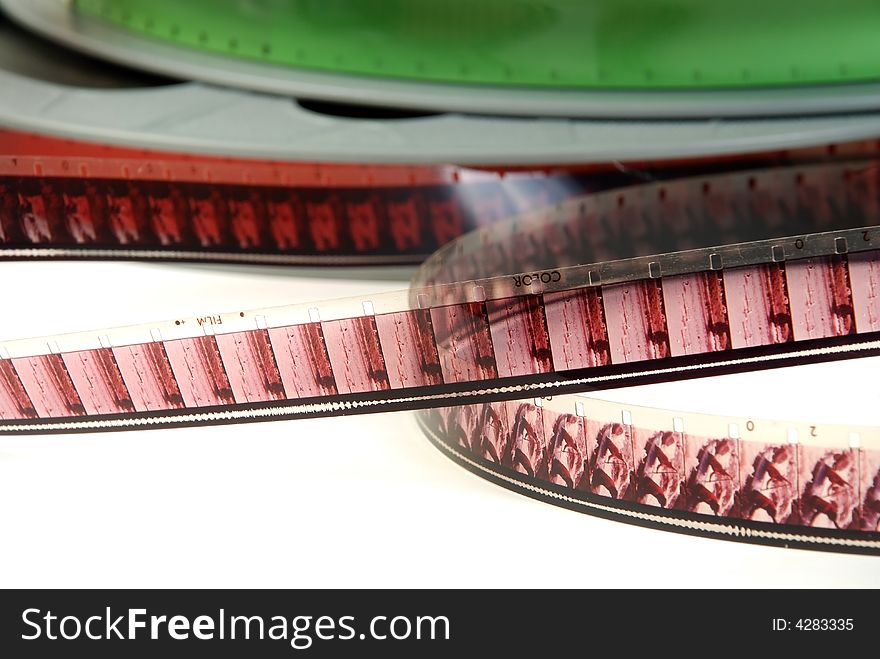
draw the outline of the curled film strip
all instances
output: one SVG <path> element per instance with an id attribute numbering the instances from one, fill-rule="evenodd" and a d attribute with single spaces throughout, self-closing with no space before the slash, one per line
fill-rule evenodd
<path id="1" fill-rule="evenodd" d="M 0 129 L 0 141 L 8 152 L 19 154 L 0 159 L 0 194 L 3 200 L 0 232 L 5 258 L 154 258 L 175 260 L 342 265 L 348 264 L 420 263 L 444 244 L 472 230 L 533 209 L 543 208 L 587 193 L 702 172 L 742 170 L 758 166 L 828 162 L 847 157 L 869 157 L 877 153 L 880 143 L 870 141 L 733 156 L 618 163 L 476 168 L 448 165 L 368 165 L 333 162 L 258 161 L 149 151 L 80 142 Z"/>
<path id="2" fill-rule="evenodd" d="M 194 260 L 205 250 L 218 260 L 246 260 L 258 244 L 265 254 L 296 246 L 315 253 L 347 230 L 347 251 L 377 245 L 379 259 L 394 255 L 381 241 L 395 239 L 394 193 L 424 194 L 425 204 L 408 214 L 441 248 L 424 263 L 408 291 L 359 299 L 207 316 L 126 328 L 7 342 L 0 347 L 0 433 L 78 432 L 250 421 L 416 409 L 429 438 L 459 463 L 500 484 L 574 509 L 650 526 L 737 540 L 868 553 L 880 550 L 880 429 L 789 424 L 675 413 L 595 401 L 584 392 L 644 382 L 879 354 L 880 204 L 874 142 L 792 153 L 782 165 L 771 157 L 762 167 L 689 178 L 677 170 L 671 179 L 552 199 L 522 171 L 521 206 L 495 194 L 509 174 L 475 172 L 475 185 L 493 184 L 467 194 L 468 176 L 431 179 L 418 168 L 345 166 L 312 168 L 295 164 L 241 162 L 169 156 L 159 164 L 137 153 L 5 133 L 41 150 L 53 144 L 54 156 L 14 155 L 3 159 L 2 255 L 17 258 L 113 255 Z M 371 214 L 347 195 L 383 188 Z M 457 239 L 466 217 L 482 204 L 474 230 Z M 443 199 L 426 193 L 439 183 L 456 191 Z M 308 196 L 315 191 L 338 200 L 324 207 Z"/>
<path id="3" fill-rule="evenodd" d="M 880 15 L 872 2 L 842 0 L 833 6 L 819 0 L 763 2 L 707 3 L 696 0 L 643 0 L 622 6 L 616 1 L 453 0 L 441 4 L 427 0 L 365 4 L 356 0 L 203 1 L 182 3 L 171 0 L 0 0 L 0 5 L 20 23 L 61 42 L 112 61 L 173 76 L 308 98 L 504 115 L 680 118 L 693 117 L 796 115 L 875 110 L 879 93 L 876 31 Z M 774 25 L 772 37 L 763 28 Z"/>

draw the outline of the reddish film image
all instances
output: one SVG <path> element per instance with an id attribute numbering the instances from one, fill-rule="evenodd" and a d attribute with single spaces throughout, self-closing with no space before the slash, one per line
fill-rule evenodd
<path id="1" fill-rule="evenodd" d="M 669 334 L 671 356 L 687 355 L 727 350 L 731 347 L 730 330 L 722 274 L 718 272 L 711 271 L 701 273 L 678 276 L 667 277 L 662 280 L 664 303 Z"/>
<path id="2" fill-rule="evenodd" d="M 383 224 L 380 220 L 381 206 L 378 196 L 374 194 L 363 200 L 354 200 L 348 201 L 344 204 L 348 227 L 355 251 L 360 252 L 366 252 L 379 249 L 386 239 L 383 233 Z"/>
<path id="3" fill-rule="evenodd" d="M 605 319 L 601 289 L 597 287 L 544 294 L 544 305 L 551 348 L 553 364 L 558 371 L 610 365 L 610 349 Z"/>
<path id="4" fill-rule="evenodd" d="M 0 243 L 18 243 L 23 242 L 23 235 L 21 231 L 20 218 L 21 214 L 19 197 L 17 192 L 18 186 L 16 181 L 0 177 Z"/>
<path id="5" fill-rule="evenodd" d="M 786 226 L 788 218 L 793 216 L 797 201 L 794 188 L 788 171 L 770 170 L 762 173 L 761 177 L 749 175 L 747 180 L 748 192 L 747 200 L 749 211 L 749 222 L 772 228 L 775 235 L 786 235 Z"/>
<path id="6" fill-rule="evenodd" d="M 507 401 L 438 409 L 424 413 L 431 427 L 438 433 L 483 459 L 529 476 L 556 484 L 589 491 L 588 453 L 584 425 L 578 416 L 567 414 L 556 414 L 531 403 Z"/>
<path id="7" fill-rule="evenodd" d="M 482 418 L 481 407 L 476 405 L 466 405 L 457 407 L 438 408 L 444 435 L 456 445 L 477 454 L 481 452 L 479 439 L 482 431 L 480 423 Z"/>
<path id="8" fill-rule="evenodd" d="M 811 339 L 852 334 L 856 329 L 852 295 L 849 282 L 849 274 L 845 257 L 835 256 L 794 261 L 786 265 L 787 288 L 789 292 L 794 336 L 796 340 Z"/>
<path id="9" fill-rule="evenodd" d="M 386 390 L 391 388 L 374 315 L 359 317 L 321 323 L 336 382 L 336 388 L 339 393 L 351 393 Z"/>
<path id="10" fill-rule="evenodd" d="M 706 230 L 706 217 L 704 213 L 702 186 L 695 182 L 689 182 L 678 185 L 664 185 L 657 190 L 657 196 L 646 212 L 656 218 L 656 222 L 661 231 L 667 231 L 676 236 L 676 249 L 683 250 L 702 247 L 701 236 Z M 688 227 L 692 230 L 682 231 L 683 226 Z"/>
<path id="11" fill-rule="evenodd" d="M 306 212 L 309 222 L 309 229 L 312 242 L 318 251 L 338 250 L 341 245 L 340 229 L 341 229 L 339 201 L 336 197 L 332 196 L 322 201 L 309 201 L 305 203 Z"/>
<path id="12" fill-rule="evenodd" d="M 7 359 L 0 359 L 0 418 L 7 419 L 37 418 L 37 412 L 26 391 L 11 361 Z"/>
<path id="13" fill-rule="evenodd" d="M 436 438 L 448 437 L 446 420 L 451 413 L 452 408 L 444 407 L 439 407 L 435 408 L 430 408 L 420 411 L 418 417 L 421 421 L 425 430 Z"/>
<path id="14" fill-rule="evenodd" d="M 738 236 L 741 232 L 741 224 L 748 213 L 746 201 L 747 182 L 741 177 L 733 176 L 731 177 L 714 177 L 709 181 L 703 182 L 701 186 L 700 202 L 701 218 L 719 238 L 719 244 L 730 242 L 730 237 Z"/>
<path id="15" fill-rule="evenodd" d="M 153 183 L 148 190 L 148 200 L 150 211 L 152 231 L 162 246 L 175 246 L 189 243 L 191 224 L 191 220 L 188 200 L 178 186 L 161 183 Z"/>
<path id="16" fill-rule="evenodd" d="M 795 446 L 788 444 L 769 444 L 757 441 L 740 440 L 741 454 L 740 471 L 742 482 L 740 494 L 740 514 L 745 519 L 778 523 L 786 523 L 794 511 L 798 493 L 798 473 L 797 450 Z"/>
<path id="17" fill-rule="evenodd" d="M 443 245 L 465 233 L 465 221 L 458 200 L 454 197 L 441 200 L 436 199 L 428 202 L 428 209 L 433 237 L 437 245 Z"/>
<path id="18" fill-rule="evenodd" d="M 545 254 L 544 265 L 552 264 L 557 268 L 580 265 L 585 251 L 581 244 L 585 238 L 581 235 L 582 226 L 571 220 L 564 222 L 552 221 L 554 209 L 548 209 L 543 213 L 546 224 L 541 232 L 542 236 L 539 243 Z M 574 215 L 575 211 L 569 210 L 570 214 Z"/>
<path id="19" fill-rule="evenodd" d="M 654 253 L 654 239 L 648 233 L 643 217 L 645 205 L 644 190 L 637 189 L 628 193 L 621 191 L 614 195 L 603 195 L 598 198 L 598 215 L 592 223 L 594 228 L 589 233 L 591 252 L 595 254 L 594 261 L 613 260 L 619 252 L 627 253 L 620 247 L 625 244 L 637 253 Z"/>
<path id="20" fill-rule="evenodd" d="M 235 191 L 229 198 L 229 211 L 231 219 L 232 231 L 236 246 L 241 249 L 251 249 L 263 247 L 267 220 L 264 196 L 259 190 L 244 188 Z"/>
<path id="21" fill-rule="evenodd" d="M 435 343 L 430 311 L 421 309 L 405 312 L 377 315 L 375 319 L 390 384 L 394 389 L 421 386 L 442 384 L 442 372 L 437 348 Z"/>
<path id="22" fill-rule="evenodd" d="M 66 209 L 60 187 L 57 183 L 45 181 L 41 187 L 46 225 L 52 241 L 64 244 L 69 244 L 74 242 L 67 232 Z"/>
<path id="23" fill-rule="evenodd" d="M 880 531 L 880 451 L 861 449 L 858 452 L 860 471 L 860 504 L 857 518 L 853 523 L 853 528 L 865 531 Z"/>
<path id="24" fill-rule="evenodd" d="M 430 310 L 443 377 L 445 383 L 454 383 L 469 382 L 497 378 L 498 374 L 485 303 L 476 302 L 440 307 L 435 307 Z"/>
<path id="25" fill-rule="evenodd" d="M 397 199 L 389 199 L 386 203 L 390 232 L 395 248 L 399 251 L 408 251 L 419 248 L 423 245 L 425 238 L 421 219 L 423 215 L 422 210 L 424 204 L 421 196 L 417 194 Z"/>
<path id="26" fill-rule="evenodd" d="M 60 355 L 56 354 L 45 355 L 12 359 L 15 370 L 37 413 L 40 418 L 79 416 L 86 414 L 86 411 Z"/>
<path id="27" fill-rule="evenodd" d="M 53 194 L 51 185 L 32 180 L 28 180 L 21 183 L 18 208 L 19 214 L 19 224 L 22 232 L 28 241 L 34 244 L 47 243 L 59 238 L 60 227 L 57 222 L 53 222 L 56 214 L 53 210 L 52 198 Z"/>
<path id="28" fill-rule="evenodd" d="M 550 439 L 549 458 L 547 473 L 547 480 L 552 483 L 565 486 L 572 489 L 589 491 L 589 473 L 588 464 L 589 456 L 587 451 L 586 432 L 583 422 L 578 416 L 570 414 L 554 415 Z"/>
<path id="29" fill-rule="evenodd" d="M 337 394 L 336 382 L 320 322 L 311 323 L 268 329 L 269 335 L 286 394 L 290 398 L 302 398 L 328 396 Z"/>
<path id="30" fill-rule="evenodd" d="M 586 424 L 588 444 L 591 450 L 589 462 L 590 482 L 590 489 L 592 493 L 616 499 L 622 499 L 627 493 L 633 480 L 634 472 L 634 461 L 632 439 L 632 427 L 621 423 L 611 423 L 600 425 L 587 420 Z"/>
<path id="31" fill-rule="evenodd" d="M 880 179 L 877 166 L 869 166 L 856 171 L 847 171 L 845 177 L 846 202 L 845 211 L 846 215 L 854 219 L 854 226 L 877 225 L 880 221 Z"/>
<path id="32" fill-rule="evenodd" d="M 793 341 L 792 317 L 785 277 L 785 270 L 781 264 L 769 264 L 724 270 L 723 275 L 730 325 L 732 347 L 737 348 L 752 347 Z"/>
<path id="33" fill-rule="evenodd" d="M 148 200 L 144 194 L 141 187 L 134 183 L 130 184 L 122 181 L 109 182 L 107 187 L 108 209 L 110 227 L 118 243 L 123 246 L 134 245 L 146 242 L 149 232 L 149 220 L 151 213 Z"/>
<path id="34" fill-rule="evenodd" d="M 853 300 L 855 311 L 855 324 L 859 333 L 880 331 L 880 253 L 873 251 L 871 252 L 853 253 L 848 256 L 848 263 Z"/>
<path id="35" fill-rule="evenodd" d="M 633 442 L 636 465 L 634 479 L 630 487 L 627 498 L 636 502 L 670 509 L 675 508 L 681 491 L 684 477 L 684 450 L 682 433 L 668 431 L 658 431 L 639 428 L 633 428 Z"/>
<path id="36" fill-rule="evenodd" d="M 360 187 L 248 185 L 176 179 L 167 168 L 163 179 L 148 163 L 139 171 L 147 180 L 109 180 L 80 177 L 0 177 L 3 213 L 0 217 L 0 241 L 49 245 L 99 245 L 104 248 L 140 244 L 156 248 L 246 250 L 252 249 L 363 254 L 397 252 L 426 254 L 460 236 L 487 218 L 495 220 L 510 216 L 512 209 L 502 192 L 487 196 L 484 183 L 446 183 L 416 184 L 413 180 L 390 186 L 374 186 L 370 181 Z M 202 174 L 210 178 L 209 169 Z"/>
<path id="37" fill-rule="evenodd" d="M 738 513 L 736 496 L 739 485 L 739 459 L 736 440 L 728 438 L 710 438 L 684 434 L 685 452 L 685 479 L 683 496 L 679 503 L 679 508 L 690 512 L 708 514 L 719 516 L 733 516 Z"/>
<path id="38" fill-rule="evenodd" d="M 660 282 L 655 280 L 643 280 L 632 283 L 604 286 L 602 292 L 611 353 L 612 362 L 616 364 L 638 361 L 664 358 L 670 355 L 669 339 L 664 310 L 662 288 Z"/>
<path id="39" fill-rule="evenodd" d="M 487 301 L 486 305 L 499 377 L 507 377 L 549 372 L 553 370 L 553 364 L 543 304 L 539 295 L 529 295 L 518 297 Z"/>
<path id="40" fill-rule="evenodd" d="M 236 402 L 240 403 L 276 400 L 281 400 L 286 397 L 284 388 L 271 346 L 267 329 L 217 335 L 216 340 Z"/>
<path id="41" fill-rule="evenodd" d="M 136 411 L 150 411 L 184 407 L 185 403 L 164 347 L 161 341 L 143 344 L 115 347 L 112 351 Z"/>
<path id="42" fill-rule="evenodd" d="M 511 425 L 510 421 L 515 417 L 517 403 L 498 402 L 464 406 L 457 408 L 440 408 L 443 419 L 441 426 L 449 430 L 440 430 L 445 434 L 453 436 L 459 446 L 466 448 L 478 457 L 491 462 L 509 467 L 513 464 L 513 441 L 510 431 Z"/>
<path id="43" fill-rule="evenodd" d="M 194 234 L 202 247 L 212 247 L 225 246 L 229 240 L 228 234 L 230 221 L 228 205 L 219 188 L 194 185 L 189 198 L 190 211 Z"/>
<path id="44" fill-rule="evenodd" d="M 112 351 L 108 348 L 97 349 L 66 353 L 62 356 L 73 383 L 88 414 L 106 414 L 130 412 L 136 410 Z"/>
<path id="45" fill-rule="evenodd" d="M 718 517 L 740 518 L 771 523 L 869 531 L 880 531 L 880 451 L 824 448 L 785 443 L 779 444 L 705 436 L 612 423 L 555 411 L 530 403 L 508 401 L 425 410 L 422 415 L 431 430 L 477 458 L 565 488 L 656 507 Z"/>
<path id="46" fill-rule="evenodd" d="M 852 449 L 831 449 L 799 445 L 798 452 L 800 496 L 791 522 L 807 526 L 827 528 L 849 528 L 858 515 L 859 501 L 859 475 L 858 454 Z"/>
<path id="47" fill-rule="evenodd" d="M 507 417 L 511 420 L 510 439 L 512 447 L 512 463 L 510 467 L 514 470 L 532 477 L 547 480 L 550 462 L 549 443 L 552 433 L 553 413 L 545 413 L 543 408 L 530 403 L 522 403 L 508 406 L 508 410 L 515 407 L 512 417 Z"/>
<path id="48" fill-rule="evenodd" d="M 505 270 L 495 271 L 489 271 L 483 265 L 482 276 L 492 276 L 499 272 L 510 272 L 535 273 L 550 265 L 555 268 L 560 263 L 547 260 L 547 247 L 544 242 L 546 231 L 542 228 L 538 229 L 526 221 L 519 219 L 514 219 L 496 224 L 493 230 L 497 233 L 496 227 L 504 226 L 509 227 L 509 235 L 503 243 L 509 259 Z"/>
<path id="49" fill-rule="evenodd" d="M 507 466 L 512 465 L 513 455 L 513 445 L 509 420 L 512 416 L 511 405 L 507 403 L 488 403 L 483 405 L 478 424 L 477 433 L 472 439 L 471 451 L 486 460 Z"/>
<path id="50" fill-rule="evenodd" d="M 816 231 L 831 230 L 835 219 L 842 214 L 846 192 L 841 180 L 825 176 L 820 172 L 807 170 L 796 175 L 796 186 L 795 194 L 798 214 L 802 217 L 812 217 L 812 224 Z"/>
<path id="51" fill-rule="evenodd" d="M 105 223 L 106 207 L 106 202 L 103 196 L 96 194 L 96 186 L 80 181 L 68 181 L 63 187 L 62 197 L 64 205 L 67 230 L 72 239 L 78 244 L 93 243 L 105 238 L 103 231 Z"/>
<path id="52" fill-rule="evenodd" d="M 166 353 L 179 386 L 183 398 L 187 407 L 196 407 L 220 405 L 231 405 L 236 401 L 220 355 L 216 340 L 212 335 L 188 339 L 181 339 L 164 342 Z"/>
<path id="53" fill-rule="evenodd" d="M 305 212 L 299 197 L 285 190 L 271 190 L 267 192 L 266 209 L 272 239 L 279 250 L 297 249 L 303 246 L 304 238 Z"/>

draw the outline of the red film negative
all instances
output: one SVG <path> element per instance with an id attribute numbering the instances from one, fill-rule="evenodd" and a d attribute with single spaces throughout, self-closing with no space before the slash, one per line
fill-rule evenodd
<path id="1" fill-rule="evenodd" d="M 292 398 L 305 398 L 335 395 L 337 390 L 332 368 L 320 322 L 312 322 L 302 324 L 270 329 L 269 332 L 286 395 Z"/>
<path id="2" fill-rule="evenodd" d="M 113 347 L 113 353 L 124 383 L 135 408 L 139 412 L 169 409 L 179 409 L 185 406 L 184 400 L 169 361 L 164 345 L 160 342 L 136 345 Z"/>
<path id="3" fill-rule="evenodd" d="M 419 309 L 406 312 L 384 314 L 375 318 L 383 355 L 390 355 L 393 359 L 385 365 L 391 388 L 421 387 L 442 384 L 442 369 L 435 341 L 431 313 L 427 310 Z"/>
<path id="4" fill-rule="evenodd" d="M 160 162 L 140 153 L 61 145 L 53 155 L 23 153 L 2 159 L 2 256 L 163 258 L 276 261 L 362 256 L 379 263 L 419 257 L 434 249 L 407 291 L 357 299 L 226 314 L 81 334 L 9 341 L 0 346 L 0 433 L 76 432 L 267 420 L 414 408 L 431 440 L 461 464 L 505 486 L 575 509 L 649 526 L 739 540 L 867 553 L 880 552 L 878 528 L 880 428 L 822 427 L 668 412 L 591 400 L 582 392 L 644 382 L 880 353 L 878 163 L 870 157 L 830 158 L 827 151 L 793 165 L 766 162 L 759 168 L 686 176 L 688 168 L 655 165 L 658 181 L 641 184 L 601 169 L 505 174 L 456 168 L 367 167 L 265 163 L 255 164 L 174 156 Z"/>
<path id="5" fill-rule="evenodd" d="M 579 165 L 477 169 L 456 166 L 265 161 L 163 152 L 86 143 L 0 129 L 0 246 L 10 258 L 141 258 L 319 264 L 419 263 L 441 246 L 472 230 L 523 212 L 544 208 L 584 193 L 632 185 L 648 179 L 672 178 L 697 173 L 738 170 L 765 164 L 814 163 L 838 159 L 841 153 L 869 157 L 877 152 L 877 142 L 859 142 L 839 148 L 779 151 L 742 156 L 631 163 L 624 169 L 614 163 Z M 649 245 L 685 212 L 691 224 L 705 224 L 693 204 L 681 198 L 678 189 L 663 187 L 657 193 L 661 202 L 649 218 L 639 217 L 633 194 L 609 198 L 602 218 L 604 232 L 584 236 L 595 249 L 619 241 L 643 241 Z M 525 255 L 571 237 L 559 235 L 555 240 L 519 241 L 518 261 L 526 266 Z M 802 204 L 821 194 L 820 183 L 802 175 Z M 756 201 L 762 194 L 778 201 L 778 190 L 753 189 Z M 616 258 L 599 250 L 594 253 L 601 260 Z M 717 224 L 709 221 L 707 229 L 717 233 Z"/>
<path id="6" fill-rule="evenodd" d="M 619 405 L 577 396 L 561 396 L 530 409 L 540 410 L 541 428 L 554 428 L 549 470 L 523 469 L 523 458 L 506 469 L 467 444 L 452 442 L 453 418 L 500 415 L 511 403 L 484 403 L 472 406 L 472 412 L 456 406 L 422 414 L 422 424 L 431 439 L 454 459 L 477 473 L 539 498 L 577 510 L 649 526 L 748 541 L 809 546 L 826 543 L 837 550 L 864 551 L 875 545 L 880 517 L 877 502 L 880 467 L 876 451 L 859 448 L 860 434 L 849 427 L 823 427 L 817 432 L 828 435 L 823 439 L 815 438 L 816 426 L 796 428 L 768 422 L 688 415 L 684 420 L 659 410 L 631 407 L 622 411 Z M 521 439 L 522 433 L 513 432 L 500 439 L 532 447 L 539 444 L 530 433 L 528 443 Z M 806 430 L 807 437 L 800 441 L 797 430 Z M 588 447 L 590 458 L 583 460 L 583 448 Z M 561 411 L 570 404 L 576 413 Z M 777 432 L 788 438 L 776 442 Z"/>
<path id="7" fill-rule="evenodd" d="M 64 355 L 64 362 L 74 387 L 81 396 L 81 401 L 86 413 L 95 415 L 126 412 L 131 412 L 135 410 L 133 401 L 119 369 L 112 351 L 108 348 L 75 352 Z"/>
<path id="8" fill-rule="evenodd" d="M 370 315 L 354 318 L 327 322 L 323 324 L 324 333 L 336 382 L 337 391 L 341 393 L 355 393 L 390 389 L 390 385 L 375 318 Z"/>
<path id="9" fill-rule="evenodd" d="M 43 418 L 52 417 L 81 416 L 87 412 L 61 356 L 57 354 L 48 354 L 21 358 L 12 360 L 12 366 L 31 403 L 38 416 Z"/>
<path id="10" fill-rule="evenodd" d="M 281 377 L 270 342 L 267 329 L 253 332 L 241 332 L 215 336 L 223 363 L 233 365 L 227 371 L 235 400 L 245 400 L 249 402 L 268 400 L 280 400 L 287 397 Z"/>
<path id="11" fill-rule="evenodd" d="M 681 433 L 672 431 L 648 432 L 640 429 L 634 433 L 633 442 L 635 465 L 631 487 L 633 501 L 643 504 L 652 505 L 670 509 L 676 509 L 680 498 L 684 498 L 684 439 Z"/>

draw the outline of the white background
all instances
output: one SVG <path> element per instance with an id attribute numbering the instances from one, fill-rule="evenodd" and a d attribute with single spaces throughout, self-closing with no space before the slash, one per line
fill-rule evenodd
<path id="1" fill-rule="evenodd" d="M 422 437 L 410 412 L 213 427 L 80 435 L 0 437 L 0 587 L 465 587 L 666 586 L 721 587 L 880 586 L 880 558 L 754 546 L 650 530 L 567 511 L 500 488 L 455 465 Z M 411 269 L 319 270 L 112 263 L 0 263 L 0 340 L 348 296 L 405 288 Z M 831 423 L 880 423 L 877 389 L 877 357 L 846 362 L 606 392 L 606 398 L 675 409 L 765 417 L 804 418 Z"/>

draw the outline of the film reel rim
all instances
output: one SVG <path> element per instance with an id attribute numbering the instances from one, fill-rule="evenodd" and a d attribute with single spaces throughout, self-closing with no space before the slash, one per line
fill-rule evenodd
<path id="1" fill-rule="evenodd" d="M 618 122 L 595 120 L 578 121 L 451 116 L 382 122 L 328 119 L 297 108 L 287 99 L 221 89 L 195 83 L 117 92 L 67 88 L 0 71 L 0 83 L 15 92 L 0 98 L 0 120 L 7 127 L 40 134 L 154 150 L 234 157 L 370 164 L 448 164 L 487 166 L 605 163 L 610 160 L 631 161 L 741 155 L 775 149 L 790 149 L 870 138 L 880 132 L 880 116 L 871 114 L 794 119 Z M 257 117 L 258 132 L 236 141 L 206 124 L 194 125 L 166 112 L 171 103 L 188 108 L 188 115 L 206 112 L 208 108 L 228 107 L 230 122 Z M 376 128 L 390 132 L 393 138 L 376 143 Z M 312 130 L 322 137 L 320 148 L 315 140 L 301 141 Z M 99 117 L 93 112 L 94 107 L 106 108 Z M 347 141 L 336 139 L 343 133 Z"/>
<path id="2" fill-rule="evenodd" d="M 134 34 L 126 34 L 83 16 L 72 14 L 72 6 L 48 0 L 1 0 L 0 5 L 16 20 L 34 30 L 82 51 L 122 64 L 133 65 L 164 75 L 185 76 L 218 84 L 234 84 L 257 91 L 383 106 L 491 114 L 559 117 L 669 119 L 839 114 L 875 110 L 880 96 L 880 83 L 851 83 L 802 89 L 656 93 L 616 91 L 583 93 L 563 91 L 517 90 L 507 94 L 501 86 L 496 98 L 488 98 L 484 89 L 464 85 L 406 82 L 300 70 L 292 74 L 287 70 L 195 51 L 189 54 L 190 63 L 180 59 L 180 49 Z M 132 44 L 138 44 L 138 55 L 131 55 Z M 840 92 L 829 97 L 829 88 Z"/>

